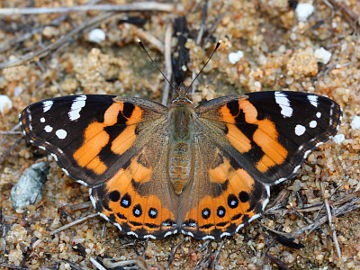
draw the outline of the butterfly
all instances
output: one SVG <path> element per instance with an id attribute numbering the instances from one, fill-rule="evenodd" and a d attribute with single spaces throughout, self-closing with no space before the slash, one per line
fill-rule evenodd
<path id="1" fill-rule="evenodd" d="M 125 233 L 140 238 L 160 239 L 179 232 L 200 239 L 219 239 L 237 232 L 245 225 L 260 216 L 269 201 L 271 186 L 293 177 L 308 154 L 316 147 L 335 135 L 341 120 L 341 109 L 337 103 L 326 97 L 308 93 L 285 91 L 267 91 L 215 98 L 195 106 L 186 95 L 179 95 L 167 107 L 147 99 L 109 95 L 73 95 L 44 100 L 33 104 L 24 109 L 20 115 L 21 126 L 27 140 L 51 154 L 66 174 L 90 188 L 90 198 L 97 212 Z"/>

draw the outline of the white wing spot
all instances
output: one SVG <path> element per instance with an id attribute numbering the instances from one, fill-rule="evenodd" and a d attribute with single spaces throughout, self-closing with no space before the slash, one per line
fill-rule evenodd
<path id="1" fill-rule="evenodd" d="M 136 237 L 137 238 L 138 238 L 138 234 L 134 233 L 136 232 L 130 231 L 126 233 L 128 234 L 126 235 L 131 235 Z"/>
<path id="2" fill-rule="evenodd" d="M 204 240 L 211 239 L 215 239 L 213 236 L 209 235 L 205 236 L 201 239 Z M 221 235 L 221 237 L 222 237 L 222 236 Z"/>
<path id="3" fill-rule="evenodd" d="M 52 156 L 50 157 L 53 157 L 55 161 L 58 161 L 58 157 L 53 153 L 49 154 Z"/>
<path id="4" fill-rule="evenodd" d="M 317 125 L 317 121 L 313 120 L 309 123 L 310 128 L 315 128 Z"/>
<path id="5" fill-rule="evenodd" d="M 43 117 L 41 117 L 40 120 L 41 123 L 44 123 L 45 122 L 45 118 Z"/>
<path id="6" fill-rule="evenodd" d="M 220 236 L 222 238 L 226 236 L 231 236 L 231 234 L 227 232 L 223 232 Z M 204 238 L 203 239 L 204 241 Z M 214 238 L 213 237 L 213 239 L 214 239 Z"/>
<path id="7" fill-rule="evenodd" d="M 318 105 L 318 96 L 314 95 L 308 95 L 307 97 L 310 103 L 315 107 L 319 106 Z"/>
<path id="8" fill-rule="evenodd" d="M 152 235 L 144 235 L 143 238 L 147 239 L 147 238 L 151 239 L 156 240 L 156 237 Z"/>
<path id="9" fill-rule="evenodd" d="M 101 217 L 108 221 L 109 221 L 109 218 L 105 215 L 102 213 L 98 213 Z"/>
<path id="10" fill-rule="evenodd" d="M 297 173 L 297 172 L 300 168 L 302 166 L 299 165 L 295 167 L 293 171 L 293 173 Z"/>
<path id="11" fill-rule="evenodd" d="M 64 129 L 61 129 L 57 130 L 55 134 L 56 134 L 56 136 L 60 139 L 65 139 L 67 135 L 67 133 Z"/>
<path id="12" fill-rule="evenodd" d="M 316 115 L 317 118 L 320 118 L 321 116 L 321 112 L 317 112 Z"/>
<path id="13" fill-rule="evenodd" d="M 68 111 L 68 115 L 71 121 L 72 121 L 76 120 L 80 118 L 80 112 L 82 108 L 86 105 L 86 103 L 85 101 L 87 97 L 85 95 L 81 95 L 76 98 L 75 99 L 71 106 L 71 108 L 69 112 Z"/>
<path id="14" fill-rule="evenodd" d="M 177 230 L 173 230 L 175 231 L 169 231 L 164 234 L 164 238 L 170 235 L 178 233 L 177 232 Z"/>
<path id="15" fill-rule="evenodd" d="M 242 228 L 243 228 L 245 224 L 243 222 L 241 225 L 240 223 L 236 229 L 236 233 Z"/>
<path id="16" fill-rule="evenodd" d="M 311 152 L 311 150 L 307 150 L 304 154 L 304 159 L 307 159 L 308 156 Z"/>
<path id="17" fill-rule="evenodd" d="M 68 176 L 69 176 L 69 172 L 64 168 L 62 168 L 62 171 Z"/>
<path id="18" fill-rule="evenodd" d="M 298 124 L 297 126 L 296 124 L 295 130 L 295 134 L 298 136 L 300 136 L 304 134 L 306 130 L 307 129 L 303 126 Z"/>
<path id="19" fill-rule="evenodd" d="M 45 131 L 49 133 L 52 132 L 53 128 L 51 126 L 47 125 L 46 125 L 44 129 Z"/>
<path id="20" fill-rule="evenodd" d="M 53 101 L 47 100 L 49 101 L 43 101 L 43 111 L 44 113 L 50 110 L 53 104 Z"/>
<path id="21" fill-rule="evenodd" d="M 293 109 L 291 108 L 289 100 L 285 94 L 280 92 L 275 92 L 275 101 L 281 108 L 281 113 L 283 116 L 284 117 L 291 117 L 293 113 Z"/>

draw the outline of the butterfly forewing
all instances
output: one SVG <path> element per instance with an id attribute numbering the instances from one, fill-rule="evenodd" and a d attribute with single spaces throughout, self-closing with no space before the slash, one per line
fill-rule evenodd
<path id="1" fill-rule="evenodd" d="M 45 100 L 28 106 L 20 115 L 21 124 L 27 140 L 52 154 L 64 171 L 73 178 L 91 186 L 102 183 L 115 174 L 138 150 L 135 144 L 137 131 L 142 122 L 150 119 L 153 121 L 161 117 L 168 110 L 159 104 L 146 100 L 134 98 L 123 98 L 107 95 L 80 95 L 76 96 L 68 96 Z"/>
<path id="2" fill-rule="evenodd" d="M 235 156 L 249 172 L 261 174 L 257 180 L 271 184 L 279 182 L 291 177 L 308 153 L 315 147 L 335 135 L 340 122 L 341 112 L 339 105 L 327 97 L 299 92 L 280 91 L 274 92 L 266 92 L 250 93 L 241 97 L 223 97 L 211 101 L 211 111 L 207 104 L 196 108 L 200 113 L 200 117 L 216 122 L 226 123 L 223 129 L 230 146 L 237 150 Z"/>

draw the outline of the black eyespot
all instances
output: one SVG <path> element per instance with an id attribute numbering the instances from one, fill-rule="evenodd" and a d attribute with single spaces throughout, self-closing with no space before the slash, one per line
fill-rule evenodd
<path id="1" fill-rule="evenodd" d="M 225 208 L 223 206 L 219 206 L 217 209 L 217 213 L 218 217 L 222 217 L 221 218 L 225 216 L 226 212 Z"/>
<path id="2" fill-rule="evenodd" d="M 115 190 L 109 193 L 109 199 L 112 201 L 116 202 L 120 199 L 120 195 L 119 191 Z"/>
<path id="3" fill-rule="evenodd" d="M 158 213 L 157 209 L 153 208 L 150 208 L 148 212 L 148 214 L 150 218 L 155 219 L 157 217 Z"/>
<path id="4" fill-rule="evenodd" d="M 238 199 L 235 195 L 231 194 L 228 197 L 228 205 L 230 208 L 234 208 L 238 207 L 239 201 Z"/>
<path id="5" fill-rule="evenodd" d="M 209 208 L 204 208 L 202 211 L 202 216 L 204 219 L 208 219 L 210 217 L 211 213 L 211 212 Z"/>
<path id="6" fill-rule="evenodd" d="M 130 207 L 131 203 L 131 197 L 127 192 L 122 198 L 120 203 L 122 207 L 126 208 Z"/>
<path id="7" fill-rule="evenodd" d="M 240 201 L 244 203 L 248 201 L 249 199 L 249 194 L 247 192 L 243 191 L 242 190 L 239 194 L 239 197 Z"/>
<path id="8" fill-rule="evenodd" d="M 140 204 L 138 204 L 134 206 L 133 209 L 133 215 L 136 217 L 140 217 L 142 214 L 142 209 Z"/>

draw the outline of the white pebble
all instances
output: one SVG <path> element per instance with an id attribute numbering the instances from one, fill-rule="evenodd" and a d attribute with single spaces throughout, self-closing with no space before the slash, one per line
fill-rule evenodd
<path id="1" fill-rule="evenodd" d="M 244 53 L 243 52 L 239 50 L 240 51 L 229 53 L 228 58 L 230 63 L 232 64 L 236 64 L 244 55 Z"/>
<path id="2" fill-rule="evenodd" d="M 330 60 L 332 55 L 331 52 L 328 51 L 322 47 L 320 48 L 315 50 L 314 54 L 318 62 L 325 64 L 327 64 Z"/>
<path id="3" fill-rule="evenodd" d="M 4 95 L 0 95 L 0 112 L 3 113 L 7 113 L 12 107 L 12 102 L 8 96 Z"/>
<path id="4" fill-rule="evenodd" d="M 91 30 L 88 35 L 88 39 L 90 42 L 99 43 L 100 43 L 105 40 L 106 36 L 104 31 L 101 29 L 97 28 L 92 30 Z"/>
<path id="5" fill-rule="evenodd" d="M 360 129 L 360 116 L 355 116 L 352 121 L 351 124 L 350 123 L 352 129 Z"/>
<path id="6" fill-rule="evenodd" d="M 337 135 L 333 137 L 333 141 L 338 144 L 341 144 L 345 139 L 345 138 L 344 134 L 337 134 Z"/>
<path id="7" fill-rule="evenodd" d="M 14 89 L 14 96 L 18 97 L 22 92 L 23 90 L 21 86 L 16 86 Z"/>
<path id="8" fill-rule="evenodd" d="M 303 22 L 307 21 L 308 17 L 314 12 L 314 7 L 312 4 L 308 3 L 299 3 L 296 8 L 295 12 L 296 12 L 297 19 L 302 22 Z"/>

